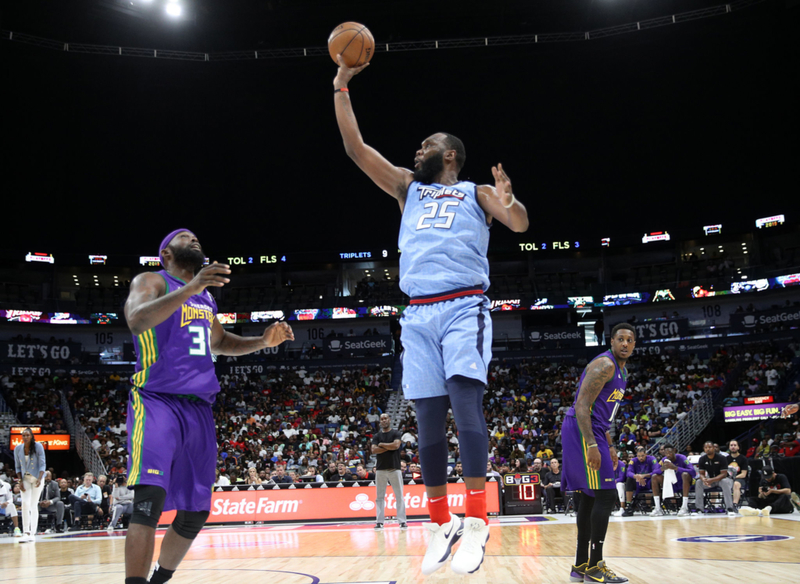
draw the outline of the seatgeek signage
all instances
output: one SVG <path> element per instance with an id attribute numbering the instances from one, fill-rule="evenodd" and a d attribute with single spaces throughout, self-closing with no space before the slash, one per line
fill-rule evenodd
<path id="1" fill-rule="evenodd" d="M 334 337 L 324 338 L 324 354 L 325 358 L 378 356 L 391 351 L 392 345 L 392 338 L 388 335 L 372 336 Z"/>
<path id="2" fill-rule="evenodd" d="M 375 500 L 377 487 L 351 487 L 306 488 L 298 483 L 297 489 L 274 489 L 268 486 L 261 490 L 215 491 L 212 495 L 211 510 L 207 524 L 258 521 L 262 522 L 349 519 L 374 519 L 376 512 Z M 420 484 L 403 486 L 403 497 L 408 517 L 425 517 L 429 516 L 428 499 L 424 485 Z M 447 488 L 450 508 L 453 513 L 466 513 L 466 489 L 464 483 L 448 483 Z M 499 484 L 495 482 L 486 482 L 486 513 L 500 513 Z M 387 516 L 396 515 L 397 501 L 393 493 L 387 493 L 385 500 L 385 509 Z M 176 511 L 162 513 L 159 524 L 170 524 L 174 519 Z"/>
<path id="3" fill-rule="evenodd" d="M 735 313 L 730 315 L 729 323 L 731 332 L 750 332 L 759 327 L 775 325 L 786 325 L 790 327 L 796 327 L 800 326 L 800 307 L 796 306 L 788 306 L 780 308 L 750 313 Z"/>
<path id="4" fill-rule="evenodd" d="M 585 338 L 584 329 L 577 327 L 555 327 L 551 328 L 546 328 L 530 329 L 526 330 L 525 341 L 527 347 L 535 349 L 545 349 L 570 348 L 581 347 L 585 346 Z"/>

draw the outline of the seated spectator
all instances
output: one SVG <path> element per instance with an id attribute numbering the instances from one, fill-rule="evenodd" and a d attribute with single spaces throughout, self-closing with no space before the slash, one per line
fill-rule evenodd
<path id="1" fill-rule="evenodd" d="M 116 526 L 117 521 L 124 515 L 131 515 L 133 511 L 133 502 L 134 494 L 133 490 L 127 488 L 127 478 L 124 476 L 118 476 L 115 482 L 110 500 L 110 505 L 112 509 L 112 518 L 107 529 L 109 533 L 113 532 Z"/>
<path id="2" fill-rule="evenodd" d="M 329 482 L 336 482 L 351 481 L 355 480 L 354 476 L 348 472 L 347 468 L 344 463 L 339 463 L 337 466 L 337 472 L 330 477 Z"/>
<path id="3" fill-rule="evenodd" d="M 102 516 L 103 511 L 100 507 L 102 500 L 102 493 L 99 487 L 92 482 L 94 477 L 91 472 L 87 472 L 83 478 L 83 482 L 69 498 L 72 508 L 75 521 L 70 530 L 76 531 L 81 529 L 80 521 L 83 514 L 89 515 Z"/>
<path id="4" fill-rule="evenodd" d="M 368 471 L 363 464 L 358 464 L 356 467 L 356 474 L 357 480 L 362 481 L 374 481 L 375 477 L 374 473 Z"/>
<path id="5" fill-rule="evenodd" d="M 320 483 L 324 482 L 323 476 L 316 472 L 316 467 L 312 466 L 309 466 L 301 477 L 304 482 L 316 482 Z"/>
<path id="6" fill-rule="evenodd" d="M 337 464 L 332 461 L 328 463 L 327 468 L 323 471 L 322 476 L 325 482 L 329 482 L 333 480 L 331 477 L 337 473 Z"/>
<path id="7" fill-rule="evenodd" d="M 553 451 L 549 448 L 540 444 L 539 449 L 536 453 L 536 457 L 542 459 L 543 461 L 551 459 L 554 455 Z"/>
<path id="8" fill-rule="evenodd" d="M 498 480 L 500 480 L 501 476 L 499 472 L 498 473 L 491 461 L 487 461 L 487 471 L 486 475 L 487 479 L 490 477 L 494 477 Z"/>
<path id="9" fill-rule="evenodd" d="M 747 459 L 739 450 L 739 446 L 737 440 L 731 440 L 729 444 L 728 469 L 732 472 L 733 486 L 733 502 L 735 507 L 738 507 L 742 493 L 747 490 L 747 479 L 749 472 L 749 463 Z"/>
<path id="10" fill-rule="evenodd" d="M 561 472 L 559 462 L 556 458 L 550 459 L 550 470 L 545 474 L 544 485 L 543 484 L 548 511 L 552 513 L 556 513 L 555 502 L 555 498 L 561 496 Z"/>
<path id="11" fill-rule="evenodd" d="M 275 474 L 271 479 L 277 484 L 290 484 L 294 481 L 292 479 L 286 472 L 285 466 L 281 465 L 277 465 Z"/>
<path id="12" fill-rule="evenodd" d="M 61 533 L 65 530 L 63 527 L 65 506 L 59 494 L 59 486 L 57 482 L 52 479 L 52 471 L 45 471 L 45 485 L 39 503 L 41 513 L 51 514 L 55 515 L 56 532 Z"/>
<path id="13" fill-rule="evenodd" d="M 790 457 L 800 455 L 800 443 L 795 436 L 789 433 L 785 433 L 783 436 L 783 440 L 778 451 L 781 456 Z"/>
<path id="14" fill-rule="evenodd" d="M 19 527 L 19 522 L 17 508 L 14 501 L 14 496 L 12 488 L 9 484 L 3 481 L 0 481 L 0 515 L 11 518 L 14 528 L 13 537 L 23 537 Z"/>

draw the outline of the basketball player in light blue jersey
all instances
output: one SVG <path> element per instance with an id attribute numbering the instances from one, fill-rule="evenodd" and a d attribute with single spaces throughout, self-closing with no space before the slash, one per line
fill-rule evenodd
<path id="1" fill-rule="evenodd" d="M 485 494 L 485 479 L 488 456 L 488 434 L 483 412 L 483 397 L 491 355 L 492 330 L 488 300 L 484 294 L 489 287 L 488 242 L 493 217 L 517 233 L 528 230 L 527 210 L 513 195 L 510 181 L 500 164 L 492 168 L 495 185 L 478 185 L 457 179 L 466 157 L 463 142 L 451 134 L 437 133 L 425 139 L 416 154 L 413 171 L 393 165 L 363 141 L 351 105 L 347 83 L 367 66 L 348 69 L 340 59 L 334 83 L 335 113 L 347 153 L 380 188 L 398 200 L 402 216 L 400 232 L 400 288 L 412 299 L 402 318 L 403 368 L 403 391 L 406 398 L 414 400 L 417 413 L 420 458 L 431 520 L 428 548 L 422 563 L 422 572 L 427 576 L 446 564 L 455 543 L 462 540 L 450 564 L 454 573 L 465 574 L 476 572 L 482 563 L 489 534 Z M 456 422 L 466 489 L 466 517 L 464 521 L 450 512 L 447 497 L 447 458 L 446 417 L 451 407 Z"/>

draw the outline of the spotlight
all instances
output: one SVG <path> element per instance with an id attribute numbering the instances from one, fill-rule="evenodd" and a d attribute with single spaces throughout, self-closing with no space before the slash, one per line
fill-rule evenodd
<path id="1" fill-rule="evenodd" d="M 181 6 L 177 2 L 177 0 L 170 0 L 166 6 L 166 13 L 171 16 L 176 17 L 180 16 L 182 11 Z"/>

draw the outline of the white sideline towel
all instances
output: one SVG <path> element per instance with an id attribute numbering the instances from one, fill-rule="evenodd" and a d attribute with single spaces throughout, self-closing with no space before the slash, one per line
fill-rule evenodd
<path id="1" fill-rule="evenodd" d="M 677 479 L 676 473 L 674 469 L 666 469 L 663 474 L 664 476 L 664 482 L 662 490 L 662 499 L 670 498 L 674 497 L 673 484 Z"/>

